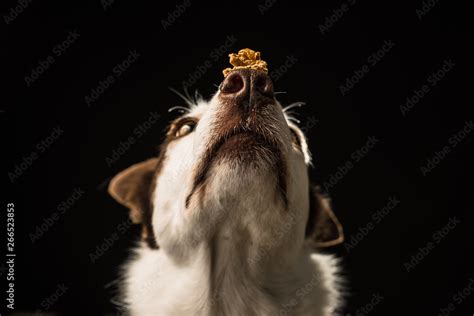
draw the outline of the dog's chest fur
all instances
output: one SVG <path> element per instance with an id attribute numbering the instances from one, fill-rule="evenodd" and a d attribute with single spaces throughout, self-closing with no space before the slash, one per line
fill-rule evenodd
<path id="1" fill-rule="evenodd" d="M 138 249 L 135 257 L 128 265 L 126 270 L 124 288 L 125 301 L 128 305 L 131 315 L 149 316 L 154 315 L 230 315 L 332 315 L 329 306 L 336 307 L 339 301 L 337 271 L 337 264 L 331 256 L 316 254 L 302 253 L 298 265 L 284 271 L 277 271 L 273 268 L 266 271 L 252 271 L 253 266 L 236 258 L 236 249 L 222 253 L 223 249 L 229 248 L 211 244 L 198 246 L 195 250 L 191 261 L 175 263 L 160 250 L 152 250 L 144 246 Z"/>

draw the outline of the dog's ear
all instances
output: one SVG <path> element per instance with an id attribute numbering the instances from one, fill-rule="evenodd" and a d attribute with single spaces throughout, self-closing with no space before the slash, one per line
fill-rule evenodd
<path id="1" fill-rule="evenodd" d="M 154 187 L 156 170 L 158 162 L 158 158 L 154 158 L 135 164 L 116 175 L 111 181 L 108 187 L 109 194 L 117 201 L 130 209 L 130 217 L 133 223 L 142 223 L 142 237 L 153 248 L 157 247 L 153 234 L 151 221 L 152 213 L 152 194 Z"/>
<path id="2" fill-rule="evenodd" d="M 339 221 L 331 209 L 330 199 L 322 194 L 319 186 L 310 186 L 310 211 L 306 228 L 306 239 L 309 241 L 310 245 L 316 248 L 322 248 L 337 245 L 344 241 L 343 228 Z"/>

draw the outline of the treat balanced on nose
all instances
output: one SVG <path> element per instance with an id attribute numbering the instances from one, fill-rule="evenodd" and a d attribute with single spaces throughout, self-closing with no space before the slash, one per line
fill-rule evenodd
<path id="1" fill-rule="evenodd" d="M 257 52 L 248 48 L 240 50 L 237 54 L 233 53 L 229 54 L 230 59 L 229 61 L 233 68 L 227 68 L 223 70 L 223 74 L 225 78 L 231 71 L 238 69 L 253 69 L 262 71 L 268 74 L 267 63 L 261 59 L 260 52 Z"/>

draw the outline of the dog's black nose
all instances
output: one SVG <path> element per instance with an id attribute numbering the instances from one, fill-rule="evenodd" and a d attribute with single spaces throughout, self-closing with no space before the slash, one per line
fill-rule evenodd
<path id="1" fill-rule="evenodd" d="M 269 76 L 262 71 L 249 69 L 237 69 L 228 74 L 228 75 L 221 84 L 220 89 L 221 96 L 234 99 L 236 103 L 245 105 L 248 104 L 251 106 L 258 106 L 263 103 L 268 103 L 268 99 L 273 99 L 274 97 L 273 84 Z"/>
<path id="2" fill-rule="evenodd" d="M 257 72 L 252 78 L 251 83 L 252 81 L 251 90 L 255 93 L 259 93 L 264 96 L 272 98 L 274 97 L 273 84 L 270 78 L 267 74 L 261 72 Z"/>
<path id="3" fill-rule="evenodd" d="M 232 94 L 237 94 L 242 91 L 245 87 L 244 79 L 243 78 L 241 74 L 234 71 L 234 72 L 230 73 L 224 80 L 220 88 L 221 92 L 222 93 L 231 95 Z"/>

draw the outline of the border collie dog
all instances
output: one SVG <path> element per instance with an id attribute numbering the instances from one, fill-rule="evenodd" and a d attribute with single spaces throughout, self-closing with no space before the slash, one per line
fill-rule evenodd
<path id="1" fill-rule="evenodd" d="M 109 186 L 109 192 L 117 201 L 130 209 L 131 220 L 142 225 L 142 238 L 133 256 L 124 269 L 121 301 L 131 315 L 145 316 L 158 315 L 278 315 L 333 315 L 341 303 L 341 281 L 338 275 L 338 261 L 331 256 L 317 252 L 322 248 L 338 244 L 343 241 L 342 227 L 331 209 L 329 201 L 310 181 L 308 175 L 311 159 L 305 136 L 275 98 L 272 81 L 265 72 L 253 69 L 236 69 L 226 76 L 215 95 L 208 102 L 200 99 L 190 104 L 183 115 L 171 123 L 158 157 L 135 164 L 114 177 Z"/>

